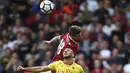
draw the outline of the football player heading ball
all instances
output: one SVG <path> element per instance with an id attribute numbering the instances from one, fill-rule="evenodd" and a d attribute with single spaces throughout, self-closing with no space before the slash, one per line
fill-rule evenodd
<path id="1" fill-rule="evenodd" d="M 69 32 L 65 34 L 60 35 L 53 38 L 49 41 L 44 42 L 47 44 L 45 45 L 49 45 L 53 42 L 57 40 L 61 42 L 60 43 L 54 57 L 53 56 L 53 61 L 63 60 L 63 52 L 66 48 L 70 48 L 73 52 L 74 54 L 74 58 L 76 53 L 79 49 L 79 43 L 82 39 L 82 33 L 81 35 L 82 31 L 81 27 L 74 25 L 73 25 L 69 28 Z"/>

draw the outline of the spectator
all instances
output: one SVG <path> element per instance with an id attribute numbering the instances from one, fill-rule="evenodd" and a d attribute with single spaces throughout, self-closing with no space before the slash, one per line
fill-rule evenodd
<path id="1" fill-rule="evenodd" d="M 56 2 L 56 7 L 55 8 L 52 12 L 50 18 L 50 23 L 52 23 L 54 25 L 53 23 L 60 24 L 60 21 L 63 21 L 63 17 L 64 11 L 60 8 L 64 6 L 62 6 L 63 4 L 63 0 L 62 2 L 60 1 L 56 1 L 55 4 Z"/>
<path id="2" fill-rule="evenodd" d="M 112 40 L 110 42 L 111 46 L 109 47 L 112 49 L 118 47 L 116 45 L 119 40 L 120 40 L 118 35 L 114 35 L 112 38 Z"/>
<path id="3" fill-rule="evenodd" d="M 125 38 L 125 48 L 129 53 L 130 51 L 129 47 L 130 45 L 130 37 L 129 33 L 126 33 Z"/>
<path id="4" fill-rule="evenodd" d="M 125 16 L 124 16 L 122 12 L 121 14 L 121 11 L 119 7 L 117 6 L 114 8 L 115 12 L 115 13 L 112 17 L 113 22 L 119 21 L 123 24 L 127 23 L 126 22 Z"/>
<path id="5" fill-rule="evenodd" d="M 119 5 L 120 8 L 126 8 L 128 5 L 127 0 L 120 0 Z"/>
<path id="6" fill-rule="evenodd" d="M 104 63 L 105 71 L 106 73 L 110 73 L 114 72 L 118 73 L 122 73 L 122 66 L 117 64 L 116 62 L 113 62 L 109 64 L 104 62 L 103 65 Z"/>
<path id="7" fill-rule="evenodd" d="M 0 64 L 0 73 L 4 72 L 3 71 L 3 68 Z"/>
<path id="8" fill-rule="evenodd" d="M 79 53 L 77 57 L 78 61 L 76 62 L 81 65 L 83 68 L 85 72 L 86 73 L 88 73 L 89 72 L 88 67 L 87 60 L 86 62 L 85 55 L 81 53 Z"/>
<path id="9" fill-rule="evenodd" d="M 13 28 L 13 33 L 15 34 L 19 32 L 24 32 L 24 26 L 23 28 L 22 23 L 20 19 L 18 17 L 15 21 L 15 24 Z"/>
<path id="10" fill-rule="evenodd" d="M 4 53 L 3 57 L 1 58 L 0 59 L 0 64 L 1 64 L 3 68 L 5 68 L 9 61 L 11 57 L 11 53 L 12 51 L 8 48 L 7 48 Z"/>
<path id="11" fill-rule="evenodd" d="M 19 46 L 20 48 L 18 50 L 19 59 L 22 61 L 24 61 L 25 57 L 25 56 L 29 51 L 30 53 L 30 46 L 31 46 L 30 42 L 28 38 L 25 34 L 22 34 L 21 37 L 21 41 Z"/>
<path id="12" fill-rule="evenodd" d="M 111 6 L 110 3 L 110 1 L 106 1 L 105 7 L 107 10 L 109 14 L 109 16 L 113 16 L 115 11 L 114 10 Z"/>
<path id="13" fill-rule="evenodd" d="M 99 51 L 100 53 L 99 43 L 98 42 L 94 42 L 91 47 L 90 54 L 90 59 L 93 61 L 99 59 Z"/>
<path id="14" fill-rule="evenodd" d="M 3 49 L 3 43 L 4 45 L 3 40 L 0 40 L 0 58 L 3 57 L 3 52 L 4 54 Z"/>
<path id="15" fill-rule="evenodd" d="M 117 28 L 117 29 L 113 31 L 112 32 L 110 37 L 114 37 L 112 36 L 117 35 L 122 42 L 124 42 L 124 34 L 125 36 L 124 32 L 125 34 L 124 27 L 120 25 L 123 23 L 119 22 L 117 24 L 116 22 Z"/>
<path id="16" fill-rule="evenodd" d="M 94 51 L 99 51 L 100 50 L 99 47 L 99 43 L 95 41 L 91 47 L 91 50 Z"/>
<path id="17" fill-rule="evenodd" d="M 95 60 L 94 63 L 94 67 L 91 71 L 91 73 L 104 73 L 104 71 L 102 67 L 101 69 L 101 65 L 99 60 Z"/>
<path id="18" fill-rule="evenodd" d="M 51 57 L 51 52 L 49 51 L 48 50 L 45 54 L 46 58 L 45 56 L 45 60 L 49 63 L 48 64 L 52 62 Z"/>
<path id="19" fill-rule="evenodd" d="M 33 59 L 29 59 L 27 62 L 27 67 L 31 67 L 34 66 L 34 60 Z M 25 71 L 22 73 L 31 73 L 26 71 Z"/>
<path id="20" fill-rule="evenodd" d="M 88 10 L 92 12 L 94 12 L 100 8 L 98 3 L 97 0 L 86 0 L 88 5 Z"/>
<path id="21" fill-rule="evenodd" d="M 110 37 L 112 32 L 113 31 L 117 29 L 116 25 L 112 23 L 111 19 L 109 18 L 107 18 L 105 22 L 106 22 L 106 23 L 103 28 L 102 30 L 106 35 Z"/>
<path id="22" fill-rule="evenodd" d="M 100 58 L 102 60 L 106 60 L 110 58 L 111 56 L 111 51 L 110 51 L 108 46 L 109 46 L 107 41 L 103 41 L 101 45 Z"/>
<path id="23" fill-rule="evenodd" d="M 125 32 L 130 32 L 130 19 L 128 19 Z"/>
<path id="24" fill-rule="evenodd" d="M 36 33 L 32 32 L 31 37 L 31 42 L 33 43 L 37 42 L 37 37 Z"/>
<path id="25" fill-rule="evenodd" d="M 21 65 L 20 61 L 17 54 L 15 53 L 13 53 L 11 58 L 7 65 L 6 66 L 5 71 L 11 73 L 16 73 L 16 70 L 17 66 Z"/>
<path id="26" fill-rule="evenodd" d="M 77 5 L 68 0 L 68 2 L 64 5 L 63 10 L 64 12 L 70 15 L 74 14 L 73 13 L 73 11 L 74 11 L 79 7 Z"/>
<path id="27" fill-rule="evenodd" d="M 129 66 L 130 68 L 130 63 L 129 65 L 130 61 L 130 58 L 128 58 L 128 63 L 124 65 L 123 69 L 124 73 L 129 73 L 130 71 Z"/>
<path id="28" fill-rule="evenodd" d="M 99 5 L 100 5 L 99 9 L 97 9 L 94 13 L 94 15 L 98 17 L 99 18 L 99 22 L 103 24 L 104 24 L 105 18 L 109 17 L 108 16 L 108 12 L 105 8 L 102 1 L 101 3 L 100 1 Z"/>
<path id="29" fill-rule="evenodd" d="M 99 32 L 99 34 L 98 32 L 96 36 L 98 37 L 96 39 L 99 43 L 105 40 L 107 40 L 107 36 L 101 32 Z"/>
<path id="30" fill-rule="evenodd" d="M 82 21 L 86 22 L 90 22 L 92 17 L 92 12 L 88 10 L 88 6 L 86 2 L 83 2 L 80 6 L 80 10 L 84 12 L 81 13 L 83 13 L 81 19 Z"/>
<path id="31" fill-rule="evenodd" d="M 40 30 L 38 29 L 39 23 L 42 21 L 41 18 L 42 20 L 41 15 L 40 13 L 36 13 L 35 16 L 35 18 L 33 19 L 35 19 L 31 25 L 30 24 L 30 28 L 31 28 L 33 32 L 38 32 Z"/>
<path id="32" fill-rule="evenodd" d="M 62 34 L 66 33 L 68 29 L 67 22 L 65 22 L 65 21 L 61 23 L 61 29 L 60 33 Z"/>
<path id="33" fill-rule="evenodd" d="M 126 12 L 125 13 L 128 20 L 130 17 L 130 3 L 126 9 Z"/>
<path id="34" fill-rule="evenodd" d="M 6 22 L 5 23 L 6 19 L 4 15 L 5 14 L 0 14 L 0 31 L 4 30 L 5 28 L 6 30 L 7 24 L 5 24 Z"/>
<path id="35" fill-rule="evenodd" d="M 120 60 L 119 63 L 121 61 L 120 65 L 121 64 L 123 64 L 123 65 L 127 62 L 128 54 L 128 50 L 125 49 L 122 42 L 120 41 L 118 41 L 117 44 L 117 48 L 119 52 L 117 56 Z"/>

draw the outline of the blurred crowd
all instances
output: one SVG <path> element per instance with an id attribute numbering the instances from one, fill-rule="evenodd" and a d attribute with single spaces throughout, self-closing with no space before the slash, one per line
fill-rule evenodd
<path id="1" fill-rule="evenodd" d="M 49 40 L 55 36 L 66 33 L 71 25 L 77 25 L 82 27 L 83 29 L 83 35 L 84 39 L 83 40 L 80 44 L 80 51 L 77 53 L 76 58 L 76 62 L 81 65 L 84 69 L 86 73 L 130 73 L 130 0 L 50 0 L 55 4 L 55 8 L 52 12 L 52 13 L 48 15 L 44 15 L 39 9 L 39 5 L 42 0 L 1 0 L 0 3 L 0 73 L 28 73 L 30 73 L 25 71 L 23 72 L 17 72 L 15 68 L 19 65 L 22 65 L 26 67 L 29 67 L 38 65 L 42 66 L 47 65 L 52 62 L 52 57 L 53 57 L 58 45 L 58 41 L 54 43 L 49 47 L 46 47 L 44 42 L 45 40 Z M 51 72 L 47 72 L 45 73 L 49 73 Z"/>

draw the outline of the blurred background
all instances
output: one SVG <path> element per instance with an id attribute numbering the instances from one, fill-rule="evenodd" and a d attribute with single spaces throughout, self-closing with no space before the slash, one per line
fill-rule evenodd
<path id="1" fill-rule="evenodd" d="M 54 36 L 66 33 L 71 25 L 77 25 L 82 27 L 84 31 L 83 35 L 84 39 L 80 44 L 80 51 L 77 53 L 76 58 L 76 62 L 81 65 L 84 69 L 86 73 L 130 73 L 130 0 L 50 0 L 56 4 L 56 6 L 52 13 L 49 15 L 44 15 L 41 11 L 40 13 L 39 5 L 42 0 L 0 0 L 0 73 L 30 73 L 25 71 L 23 72 L 16 72 L 16 68 L 18 65 L 22 65 L 26 67 L 36 66 L 38 65 L 42 66 L 47 65 L 52 62 L 52 58 L 57 48 L 58 42 L 53 43 L 52 46 L 48 47 L 44 46 L 44 40 L 49 40 Z M 45 73 L 49 73 L 51 72 L 47 72 Z"/>

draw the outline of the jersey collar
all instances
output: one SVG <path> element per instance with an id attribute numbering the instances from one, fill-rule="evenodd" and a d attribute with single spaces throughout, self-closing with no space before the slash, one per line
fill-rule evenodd
<path id="1" fill-rule="evenodd" d="M 70 63 L 72 64 L 67 64 L 63 61 L 64 64 L 67 65 L 71 65 L 75 62 Z"/>

